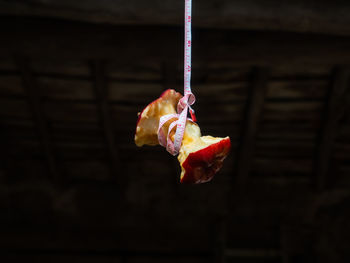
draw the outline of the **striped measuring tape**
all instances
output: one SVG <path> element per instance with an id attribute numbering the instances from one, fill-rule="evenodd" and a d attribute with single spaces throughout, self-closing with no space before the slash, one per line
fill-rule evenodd
<path id="1" fill-rule="evenodd" d="M 184 21 L 185 25 L 185 31 L 184 54 L 184 94 L 183 98 L 179 102 L 177 108 L 177 114 L 173 114 L 162 116 L 159 123 L 158 134 L 158 138 L 159 142 L 162 146 L 166 147 L 167 151 L 173 155 L 175 155 L 179 153 L 185 130 L 186 122 L 187 120 L 196 121 L 194 111 L 191 107 L 195 101 L 195 97 L 191 90 L 191 59 L 192 37 L 191 27 L 192 23 L 192 0 L 185 0 L 185 17 Z M 173 118 L 174 120 L 169 127 L 167 136 L 162 132 L 162 128 L 165 123 Z M 169 137 L 170 133 L 175 127 L 176 125 L 176 131 L 174 139 L 173 143 Z M 190 111 L 191 119 L 187 118 L 188 110 Z M 175 117 L 177 119 L 175 122 Z"/>

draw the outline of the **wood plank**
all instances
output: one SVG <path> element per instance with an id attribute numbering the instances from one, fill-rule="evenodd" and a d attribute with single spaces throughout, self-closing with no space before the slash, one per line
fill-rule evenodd
<path id="1" fill-rule="evenodd" d="M 281 5 L 279 0 L 270 0 L 264 4 L 257 0 L 238 0 L 234 1 L 226 0 L 218 0 L 214 1 L 198 1 L 195 5 L 195 26 L 203 28 L 230 28 L 252 30 L 267 30 L 313 32 L 350 35 L 350 18 L 344 14 L 350 13 L 350 4 L 346 1 L 337 1 L 333 2 L 312 0 L 306 1 L 288 1 Z M 5 15 L 48 17 L 81 21 L 100 23 L 127 24 L 150 24 L 163 26 L 168 25 L 183 26 L 183 1 L 155 2 L 150 5 L 141 0 L 130 1 L 126 0 L 119 0 L 116 4 L 115 0 L 93 1 L 87 1 L 82 5 L 79 1 L 61 0 L 52 0 L 48 1 L 34 0 L 28 1 L 18 0 L 0 1 L 0 14 Z"/>
<path id="2" fill-rule="evenodd" d="M 98 123 L 98 113 L 97 106 L 89 101 L 88 103 L 84 102 L 66 101 L 50 101 L 46 100 L 44 106 L 47 117 L 51 122 L 74 122 L 78 123 L 82 122 L 89 123 Z"/>
<path id="3" fill-rule="evenodd" d="M 312 173 L 312 158 L 303 158 L 305 159 L 286 157 L 282 156 L 278 158 L 275 157 L 271 158 L 267 157 L 260 158 L 262 157 L 256 157 L 252 165 L 253 166 L 251 170 L 252 172 L 260 174 L 280 175 L 287 174 L 295 174 L 308 175 Z"/>
<path id="4" fill-rule="evenodd" d="M 88 78 L 84 79 L 70 79 L 65 77 L 68 75 L 60 75 L 58 76 L 38 76 L 37 81 L 41 88 L 40 93 L 49 99 L 62 101 L 66 100 L 87 101 L 91 101 L 95 98 L 91 83 Z M 142 81 L 135 80 L 121 81 L 113 79 L 108 79 L 109 89 L 109 101 L 133 102 L 144 103 L 148 100 L 153 100 L 159 96 L 161 91 L 164 87 L 165 83 Z M 244 100 L 245 96 L 246 87 L 246 82 L 226 83 L 207 83 L 202 82 L 194 85 L 199 87 L 196 93 L 203 99 L 214 99 L 220 103 Z M 23 92 L 21 91 L 20 78 L 13 76 L 8 77 L 0 76 L 0 96 L 12 98 L 23 96 Z M 174 79 L 170 88 L 181 91 L 183 88 L 183 83 L 176 83 Z M 170 77 L 174 78 L 174 66 L 171 70 Z M 222 99 L 219 92 L 225 92 L 226 96 Z M 286 90 L 282 90 L 279 94 L 283 95 Z"/>
<path id="5" fill-rule="evenodd" d="M 165 58 L 178 59 L 183 56 L 181 39 L 183 35 L 183 28 L 159 27 L 153 26 L 117 27 L 97 25 L 86 25 L 74 23 L 65 23 L 45 21 L 45 27 L 42 20 L 35 21 L 28 19 L 8 19 L 3 25 L 11 24 L 11 30 L 6 26 L 0 27 L 2 38 L 0 45 L 0 54 L 5 57 L 18 51 L 29 57 L 44 58 L 76 60 L 81 59 L 113 59 L 122 64 L 139 63 L 150 60 L 154 63 L 161 63 Z M 296 66 L 301 64 L 306 65 L 322 65 L 335 63 L 344 64 L 350 61 L 349 52 L 350 39 L 346 37 L 333 37 L 322 35 L 315 35 L 284 33 L 275 34 L 271 32 L 239 32 L 231 30 L 217 30 L 197 29 L 193 48 L 196 52 L 196 63 L 203 64 L 212 63 L 216 61 L 226 61 L 233 65 L 247 66 L 256 65 L 283 65 Z M 276 49 L 275 42 L 280 43 Z M 328 55 L 324 55 L 326 49 Z"/>
<path id="6" fill-rule="evenodd" d="M 271 81 L 268 86 L 267 99 L 279 99 L 288 98 L 301 99 L 299 100 L 306 99 L 317 99 L 321 100 L 325 97 L 326 89 L 327 91 L 328 78 L 323 80 L 312 79 L 300 80 L 289 79 L 285 77 L 284 79 L 274 80 Z"/>
<path id="7" fill-rule="evenodd" d="M 332 82 L 329 89 L 329 92 L 325 106 L 325 110 L 319 136 L 318 144 L 316 148 L 314 166 L 314 174 L 312 180 L 312 184 L 316 186 L 317 189 L 321 191 L 327 188 L 329 181 L 330 163 L 333 152 L 333 148 L 339 125 L 340 118 L 344 115 L 347 103 L 346 96 L 349 92 L 349 85 L 350 69 L 339 67 L 334 69 Z"/>
<path id="8" fill-rule="evenodd" d="M 17 66 L 21 73 L 23 87 L 25 90 L 28 98 L 28 102 L 32 113 L 35 120 L 41 143 L 51 177 L 54 182 L 59 183 L 61 179 L 57 166 L 54 149 L 51 141 L 51 137 L 44 113 L 44 111 L 38 90 L 38 85 L 35 78 L 32 73 L 30 68 L 29 61 L 23 58 L 16 57 L 15 60 Z"/>
<path id="9" fill-rule="evenodd" d="M 95 98 L 93 90 L 92 84 L 89 79 L 85 80 L 80 80 L 64 79 L 61 77 L 57 78 L 39 77 L 38 76 L 37 81 L 40 86 L 40 94 L 46 98 L 49 99 L 65 100 L 63 99 L 72 100 L 94 100 Z"/>
<path id="10" fill-rule="evenodd" d="M 150 82 L 158 83 L 162 81 L 162 65 L 157 61 L 149 60 L 145 61 L 141 60 L 136 60 L 131 63 L 128 61 L 113 60 L 108 62 L 106 66 L 106 76 L 110 79 L 124 81 L 128 80 L 133 81 L 139 81 L 139 83 L 143 83 Z"/>
<path id="11" fill-rule="evenodd" d="M 269 70 L 265 68 L 254 68 L 252 76 L 252 81 L 250 89 L 250 95 L 248 99 L 246 107 L 245 120 L 243 127 L 241 138 L 241 144 L 240 144 L 236 162 L 236 178 L 237 184 L 242 190 L 247 183 L 249 175 L 251 165 L 253 161 L 254 154 L 255 148 L 255 142 L 258 130 L 259 124 L 262 114 L 264 106 L 265 94 L 266 96 L 268 78 Z"/>
<path id="12" fill-rule="evenodd" d="M 111 110 L 110 106 L 108 102 L 108 94 L 106 78 L 105 73 L 105 67 L 104 62 L 100 61 L 94 61 L 92 65 L 92 74 L 94 78 L 94 83 L 97 102 L 99 116 L 104 133 L 109 153 L 110 165 L 113 175 L 117 177 L 116 179 L 120 188 L 122 188 L 123 182 L 122 175 L 123 177 L 123 166 L 120 159 L 120 155 L 117 149 L 116 141 L 111 115 Z"/>

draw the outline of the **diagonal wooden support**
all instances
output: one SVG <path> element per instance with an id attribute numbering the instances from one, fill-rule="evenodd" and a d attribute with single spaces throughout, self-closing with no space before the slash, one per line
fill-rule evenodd
<path id="1" fill-rule="evenodd" d="M 265 68 L 258 67 L 253 69 L 252 80 L 248 97 L 245 114 L 244 122 L 242 131 L 241 140 L 238 151 L 236 162 L 236 179 L 237 185 L 240 189 L 244 189 L 247 182 L 250 170 L 254 155 L 256 137 L 258 130 L 259 123 L 262 115 L 266 92 L 269 75 L 269 70 Z"/>
<path id="2" fill-rule="evenodd" d="M 336 68 L 333 73 L 333 77 L 326 100 L 324 117 L 319 136 L 318 146 L 316 147 L 316 151 L 314 165 L 314 172 L 312 181 L 312 185 L 316 185 L 317 190 L 325 190 L 328 179 L 330 164 L 332 151 L 340 119 L 344 115 L 347 105 L 347 94 L 349 91 L 349 86 L 350 68 Z"/>
<path id="3" fill-rule="evenodd" d="M 116 147 L 116 143 L 113 126 L 111 118 L 111 112 L 110 107 L 108 102 L 108 98 L 107 83 L 105 73 L 105 64 L 101 61 L 94 61 L 92 64 L 92 73 L 94 80 L 94 84 L 97 104 L 101 123 L 106 141 L 108 148 L 110 159 L 110 164 L 112 173 L 121 176 L 123 166 L 122 166 L 119 153 Z M 119 177 L 117 182 L 121 183 L 121 177 Z"/>
<path id="4" fill-rule="evenodd" d="M 23 58 L 16 57 L 15 60 L 16 65 L 20 72 L 22 80 L 22 84 L 26 92 L 28 98 L 28 102 L 36 124 L 47 163 L 47 165 L 53 181 L 58 182 L 60 179 L 54 152 L 53 146 L 51 140 L 49 131 L 45 117 L 44 111 L 38 90 L 38 84 L 30 69 L 29 61 Z"/>

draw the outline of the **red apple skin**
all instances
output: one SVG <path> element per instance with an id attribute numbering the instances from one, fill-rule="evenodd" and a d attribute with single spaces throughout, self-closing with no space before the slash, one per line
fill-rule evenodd
<path id="1" fill-rule="evenodd" d="M 180 182 L 186 184 L 198 184 L 207 182 L 211 181 L 215 174 L 220 170 L 223 165 L 224 160 L 230 151 L 231 145 L 230 139 L 229 137 L 196 152 L 190 153 L 181 166 L 185 169 L 185 173 Z"/>

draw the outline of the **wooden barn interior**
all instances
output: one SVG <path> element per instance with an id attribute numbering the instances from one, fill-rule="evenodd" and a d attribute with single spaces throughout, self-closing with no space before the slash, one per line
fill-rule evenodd
<path id="1" fill-rule="evenodd" d="M 193 57 L 192 88 L 197 100 L 194 106 L 202 133 L 214 136 L 230 136 L 232 147 L 222 169 L 211 182 L 197 185 L 179 184 L 180 168 L 177 159 L 160 147 L 136 147 L 134 141 L 137 113 L 168 88 L 183 93 L 183 39 L 184 1 L 98 0 L 81 1 L 59 0 L 0 0 L 0 262 L 172 263 L 176 262 L 255 263 L 350 262 L 350 1 L 200 0 L 193 0 Z"/>

